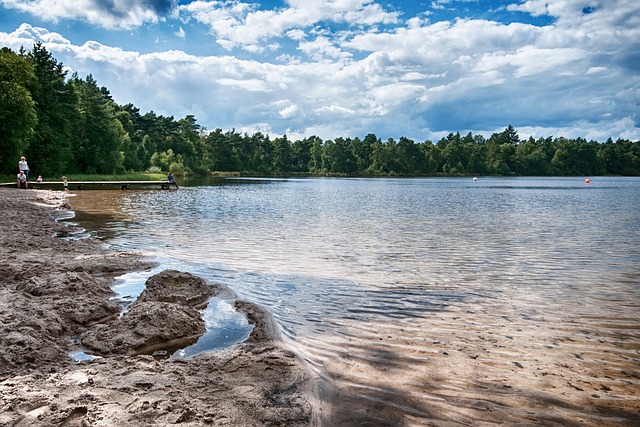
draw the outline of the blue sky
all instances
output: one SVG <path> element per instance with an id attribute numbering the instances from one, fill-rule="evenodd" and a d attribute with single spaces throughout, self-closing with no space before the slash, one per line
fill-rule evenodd
<path id="1" fill-rule="evenodd" d="M 0 0 L 0 45 L 17 50 L 39 41 L 71 72 L 84 76 L 92 73 L 99 85 L 106 86 L 119 104 L 133 103 L 144 113 L 149 111 L 178 118 L 191 114 L 207 129 L 234 129 L 251 134 L 259 131 L 274 136 L 288 135 L 291 140 L 316 135 L 324 139 L 365 136 L 371 132 L 383 139 L 405 136 L 418 141 L 437 140 L 451 132 L 490 134 L 513 124 L 522 137 L 581 137 L 603 141 L 608 137 L 640 140 L 640 3 L 636 0 L 435 0 L 431 1 L 313 0 L 247 1 L 173 0 Z"/>

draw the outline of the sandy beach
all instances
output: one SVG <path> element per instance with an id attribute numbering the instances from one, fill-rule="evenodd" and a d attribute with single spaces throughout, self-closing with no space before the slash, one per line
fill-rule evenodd
<path id="1" fill-rule="evenodd" d="M 246 341 L 225 351 L 207 353 L 188 359 L 158 359 L 148 355 L 158 343 L 196 339 L 205 329 L 198 312 L 210 296 L 227 290 L 184 272 L 166 271 L 150 278 L 145 291 L 123 316 L 110 288 L 115 277 L 128 271 L 151 268 L 138 254 L 107 252 L 96 239 L 90 238 L 77 240 L 65 239 L 72 231 L 68 225 L 53 219 L 71 208 L 62 192 L 5 189 L 0 192 L 0 209 L 3 219 L 0 223 L 0 349 L 0 426 L 135 426 L 152 425 L 307 426 L 317 424 L 313 411 L 313 381 L 300 360 L 283 346 L 270 316 L 258 306 L 242 301 L 236 301 L 236 308 L 247 316 L 254 329 Z M 70 355 L 75 351 L 88 348 L 103 357 L 89 361 L 76 362 Z"/>

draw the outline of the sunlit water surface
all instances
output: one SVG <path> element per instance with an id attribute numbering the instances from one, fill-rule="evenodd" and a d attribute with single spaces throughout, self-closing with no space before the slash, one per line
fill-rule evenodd
<path id="1" fill-rule="evenodd" d="M 471 419 L 482 420 L 488 410 L 475 408 L 473 395 L 497 394 L 491 403 L 500 408 L 502 420 L 518 419 L 499 393 L 486 390 L 499 385 L 528 398 L 531 387 L 552 387 L 539 381 L 546 371 L 559 370 L 575 379 L 552 383 L 560 400 L 565 390 L 606 398 L 606 389 L 618 391 L 618 397 L 638 399 L 638 378 L 629 377 L 625 387 L 615 388 L 626 363 L 640 363 L 640 180 L 635 178 L 595 178 L 587 185 L 582 178 L 436 179 L 231 179 L 214 186 L 181 187 L 178 191 L 82 191 L 70 202 L 79 211 L 77 220 L 90 229 L 94 218 L 101 227 L 92 231 L 116 249 L 142 251 L 158 258 L 159 269 L 178 268 L 229 287 L 241 298 L 263 305 L 274 315 L 286 339 L 321 378 L 370 402 L 379 415 L 366 414 L 380 425 L 399 425 L 433 418 L 456 423 Z M 136 272 L 122 278 L 123 295 L 137 292 L 146 275 Z M 598 373 L 607 384 L 593 392 L 583 383 L 612 363 L 610 371 Z M 246 321 L 238 320 L 231 337 L 222 346 L 247 336 Z M 526 405 L 533 419 L 541 419 L 535 404 Z M 230 312 L 230 305 L 220 300 L 215 311 Z M 469 401 L 454 398 L 461 389 L 470 394 Z M 191 355 L 207 345 L 186 351 Z M 584 362 L 575 367 L 576 354 Z M 387 415 L 385 405 L 396 411 Z M 210 325 L 226 323 L 210 319 Z"/>

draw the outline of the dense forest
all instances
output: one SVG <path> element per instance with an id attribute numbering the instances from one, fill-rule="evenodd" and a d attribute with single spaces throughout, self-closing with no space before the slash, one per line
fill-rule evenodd
<path id="1" fill-rule="evenodd" d="M 258 175 L 313 174 L 407 176 L 492 174 L 501 175 L 640 175 L 640 142 L 621 139 L 601 142 L 557 137 L 520 139 L 516 130 L 510 125 L 502 132 L 486 137 L 480 135 L 452 133 L 438 141 L 416 142 L 405 137 L 383 141 L 373 134 L 352 138 L 340 137 L 324 141 L 315 135 L 293 142 L 285 136 L 272 138 L 261 133 L 251 135 L 217 129 L 210 131 L 197 124 L 196 117 L 189 115 L 179 120 L 149 112 L 143 114 L 133 104 L 117 105 L 106 87 L 100 87 L 91 75 L 83 79 L 76 74 L 69 77 L 63 66 L 38 42 L 32 50 L 15 52 L 5 47 L 0 50 L 0 173 L 16 174 L 19 157 L 26 156 L 33 173 L 49 176 L 77 173 L 88 174 L 110 174 L 131 171 L 170 171 L 188 174 L 205 174 L 213 172 L 237 172 Z"/>

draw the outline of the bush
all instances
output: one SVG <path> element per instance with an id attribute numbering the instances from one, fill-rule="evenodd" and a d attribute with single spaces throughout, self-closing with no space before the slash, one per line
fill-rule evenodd
<path id="1" fill-rule="evenodd" d="M 180 174 L 184 174 L 186 171 L 186 169 L 182 161 L 173 161 L 169 166 L 169 171 Z"/>

